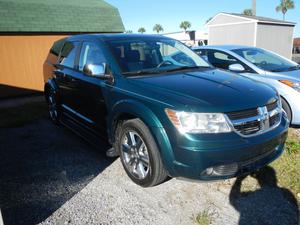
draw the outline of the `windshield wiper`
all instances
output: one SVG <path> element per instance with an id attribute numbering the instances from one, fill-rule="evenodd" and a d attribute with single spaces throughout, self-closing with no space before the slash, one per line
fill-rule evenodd
<path id="1" fill-rule="evenodd" d="M 209 66 L 183 66 L 181 67 L 170 69 L 162 71 L 165 72 L 170 72 L 179 71 L 191 69 L 195 69 L 206 68 L 212 68 Z"/>
<path id="2" fill-rule="evenodd" d="M 269 71 L 273 72 L 281 72 L 288 71 L 292 71 L 300 69 L 300 65 L 295 65 L 297 66 L 293 66 L 288 68 L 275 69 Z"/>
<path id="3" fill-rule="evenodd" d="M 296 70 L 300 69 L 300 65 L 295 66 L 288 69 L 290 70 Z"/>
<path id="4" fill-rule="evenodd" d="M 158 74 L 162 72 L 158 70 L 137 70 L 139 71 L 124 72 L 123 75 L 130 76 L 134 76 L 145 75 L 154 74 Z"/>
<path id="5" fill-rule="evenodd" d="M 291 71 L 296 70 L 300 68 L 300 65 L 298 65 L 288 68 L 288 71 Z"/>

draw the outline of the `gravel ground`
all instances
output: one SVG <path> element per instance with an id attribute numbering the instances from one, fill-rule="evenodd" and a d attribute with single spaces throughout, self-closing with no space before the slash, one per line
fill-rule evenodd
<path id="1" fill-rule="evenodd" d="M 112 224 L 144 224 L 175 225 L 195 224 L 195 217 L 200 214 L 207 211 L 207 217 L 212 220 L 212 224 L 248 224 L 269 224 L 296 225 L 299 217 L 297 202 L 288 190 L 277 186 L 276 181 L 276 175 L 272 169 L 267 169 L 263 176 L 259 174 L 254 179 L 248 176 L 245 180 L 239 179 L 233 179 L 221 182 L 209 183 L 196 183 L 172 179 L 158 186 L 151 188 L 142 188 L 134 184 L 126 175 L 119 160 L 108 159 L 97 149 L 90 146 L 65 128 L 52 125 L 47 119 L 42 119 L 20 128 L 0 129 L 0 156 L 1 160 L 0 169 L 0 206 L 5 225 L 16 224 L 97 224 L 107 225 Z M 108 145 L 104 143 L 98 148 L 107 149 Z"/>

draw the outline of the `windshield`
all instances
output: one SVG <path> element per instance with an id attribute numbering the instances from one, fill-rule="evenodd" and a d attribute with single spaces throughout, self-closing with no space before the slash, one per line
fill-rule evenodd
<path id="1" fill-rule="evenodd" d="M 234 52 L 255 65 L 261 69 L 268 71 L 275 72 L 280 72 L 299 69 L 299 68 L 298 64 L 292 62 L 284 58 L 265 50 L 256 48 L 248 48 L 244 49 L 239 49 L 231 50 Z"/>
<path id="2" fill-rule="evenodd" d="M 161 73 L 171 71 L 190 69 L 206 68 L 211 66 L 190 49 L 178 41 L 170 39 L 134 38 L 136 39 L 118 40 L 107 41 L 108 44 L 121 69 L 123 74 L 128 75 L 132 74 L 136 75 Z"/>

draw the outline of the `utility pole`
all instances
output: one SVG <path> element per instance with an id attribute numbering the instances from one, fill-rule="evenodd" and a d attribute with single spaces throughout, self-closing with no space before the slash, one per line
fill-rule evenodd
<path id="1" fill-rule="evenodd" d="M 252 13 L 255 17 L 256 15 L 256 0 L 252 0 Z"/>

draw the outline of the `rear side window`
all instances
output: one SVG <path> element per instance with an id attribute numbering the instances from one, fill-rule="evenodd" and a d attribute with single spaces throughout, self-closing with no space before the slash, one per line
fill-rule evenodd
<path id="1" fill-rule="evenodd" d="M 57 62 L 61 65 L 66 66 L 64 67 L 74 68 L 75 64 L 75 60 L 77 53 L 79 45 L 79 42 L 66 42 L 64 45 L 60 54 L 59 62 Z"/>

